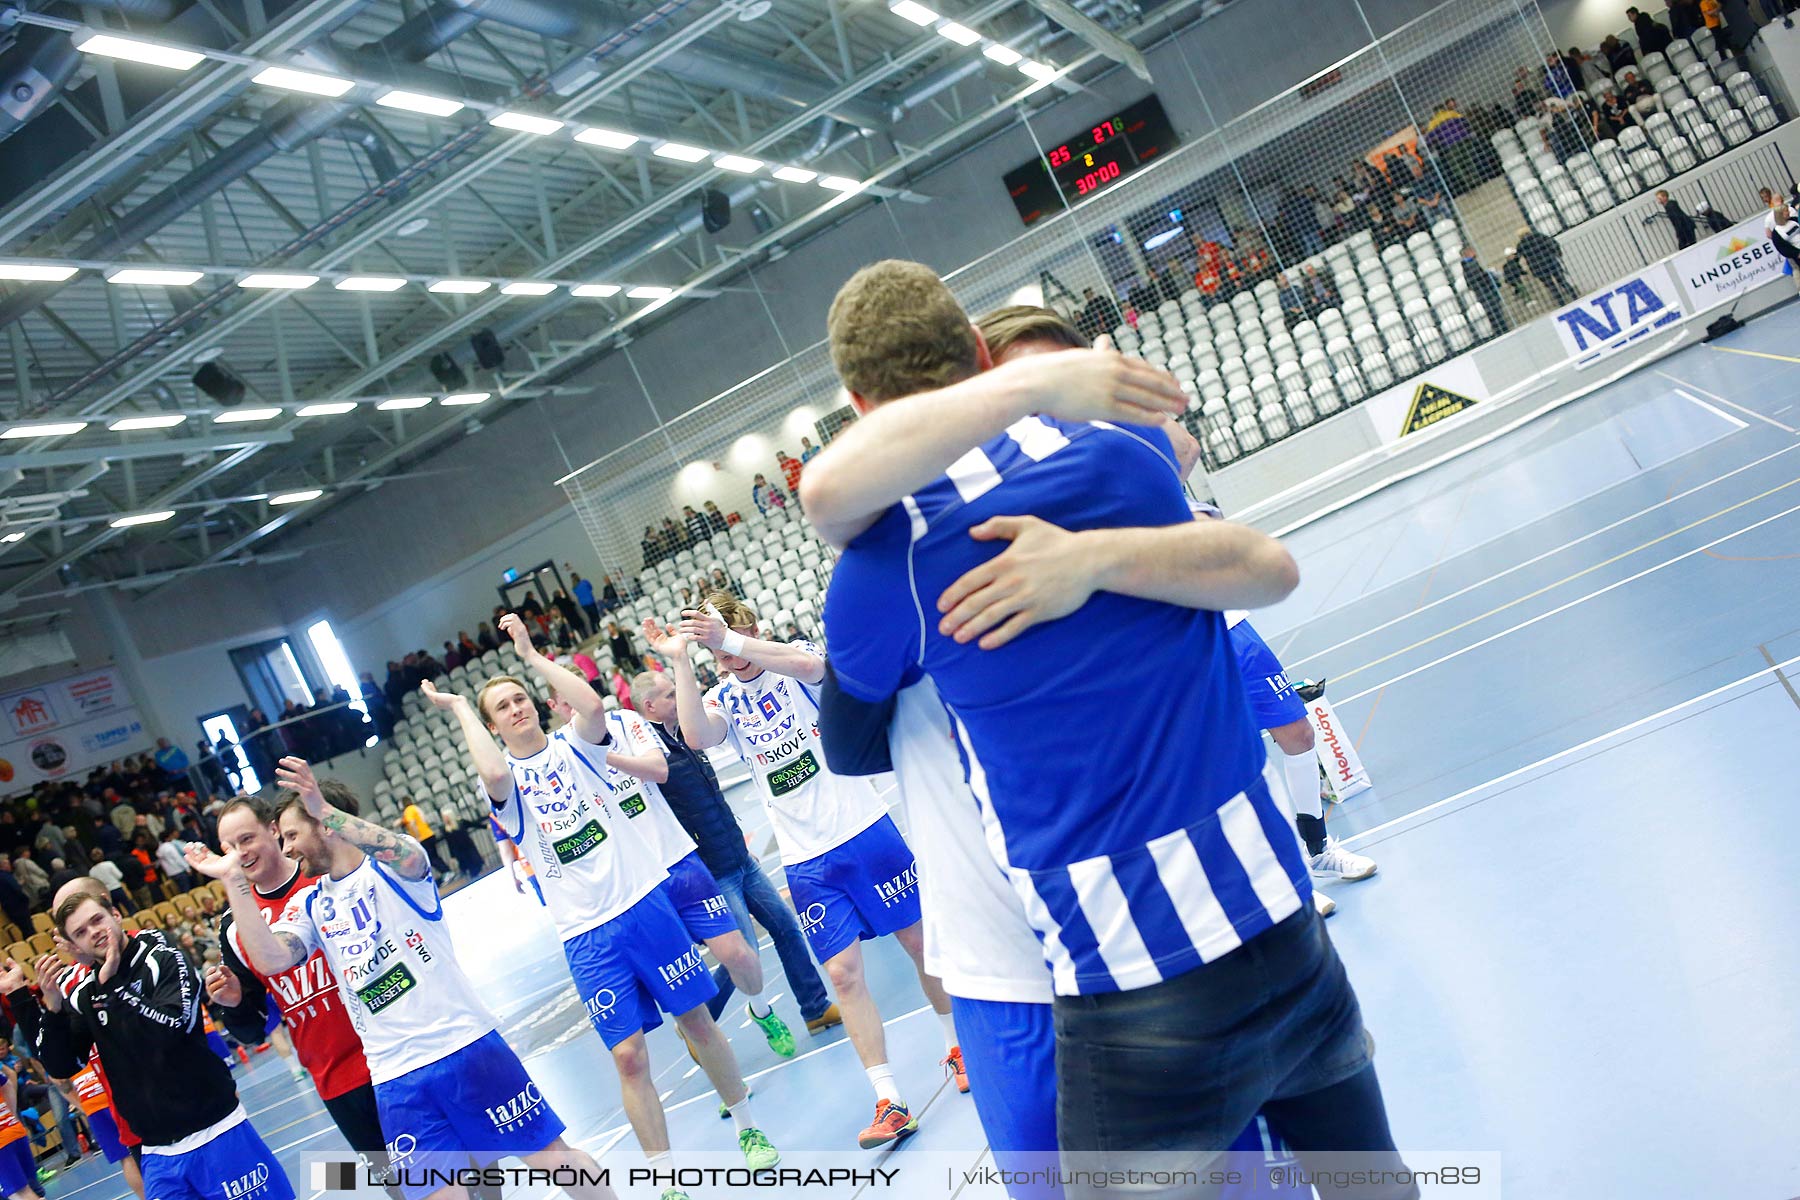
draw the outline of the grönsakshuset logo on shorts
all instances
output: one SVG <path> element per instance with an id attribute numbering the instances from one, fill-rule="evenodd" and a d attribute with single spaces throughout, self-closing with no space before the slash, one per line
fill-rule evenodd
<path id="1" fill-rule="evenodd" d="M 509 1100 L 499 1105 L 486 1107 L 485 1111 L 496 1132 L 504 1133 L 516 1130 L 527 1124 L 542 1103 L 542 1097 L 535 1082 L 528 1082 L 524 1089 Z"/>

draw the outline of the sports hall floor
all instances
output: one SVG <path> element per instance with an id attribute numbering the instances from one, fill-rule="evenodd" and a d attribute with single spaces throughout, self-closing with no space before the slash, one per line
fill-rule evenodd
<path id="1" fill-rule="evenodd" d="M 1790 1117 L 1800 1084 L 1800 882 L 1791 817 L 1800 722 L 1800 450 L 1800 305 L 1788 304 L 1715 346 L 1689 348 L 1462 457 L 1308 526 L 1287 539 L 1303 567 L 1300 591 L 1254 621 L 1296 675 L 1322 677 L 1377 786 L 1331 813 L 1333 831 L 1382 863 L 1374 880 L 1331 888 L 1340 905 L 1330 927 L 1364 1003 L 1396 1134 L 1403 1147 L 1499 1152 L 1508 1200 L 1585 1196 L 1769 1198 L 1800 1195 L 1800 1147 Z M 549 927 L 497 876 L 451 898 L 459 951 L 575 1137 L 617 1169 L 636 1158 L 609 1063 L 578 1010 Z M 779 1063 L 744 1021 L 740 999 L 726 1017 L 764 1125 L 795 1166 L 812 1150 L 849 1151 L 872 1109 L 869 1089 L 841 1029 L 802 1043 L 799 1059 Z M 923 1125 L 900 1155 L 975 1165 L 984 1145 L 970 1103 L 940 1082 L 941 1039 L 898 948 L 883 942 L 869 956 L 899 1078 Z M 317 1100 L 265 1054 L 241 1082 L 258 1127 L 306 1185 L 299 1155 L 340 1145 Z M 679 1159 L 734 1148 L 709 1092 L 667 1025 L 650 1038 Z M 126 1195 L 117 1175 L 90 1163 L 53 1181 L 50 1196 L 108 1200 Z M 733 799 L 760 846 L 768 836 L 758 806 L 739 787 Z M 784 1016 L 796 1017 L 772 951 L 763 956 Z M 969 1186 L 968 1200 L 1000 1195 L 996 1187 Z"/>

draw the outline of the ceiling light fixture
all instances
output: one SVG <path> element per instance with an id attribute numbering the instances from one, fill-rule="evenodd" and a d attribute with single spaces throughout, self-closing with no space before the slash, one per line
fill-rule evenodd
<path id="1" fill-rule="evenodd" d="M 1055 67 L 1032 60 L 1026 59 L 1018 64 L 1018 70 L 1030 77 L 1042 81 L 1047 81 L 1056 77 L 1059 71 Z"/>
<path id="2" fill-rule="evenodd" d="M 817 172 L 790 166 L 777 167 L 773 172 L 774 177 L 783 181 L 802 184 L 811 182 L 817 178 Z"/>
<path id="3" fill-rule="evenodd" d="M 466 406 L 480 404 L 491 398 L 491 392 L 478 392 L 456 393 L 445 396 L 441 402 L 441 406 Z"/>
<path id="4" fill-rule="evenodd" d="M 213 419 L 215 424 L 248 423 L 270 420 L 280 416 L 283 410 L 278 407 L 265 407 L 261 408 L 232 409 L 217 414 Z"/>
<path id="5" fill-rule="evenodd" d="M 388 411 L 407 410 L 426 407 L 433 401 L 431 396 L 413 396 L 411 397 L 396 397 L 383 401 L 377 405 L 378 409 Z"/>
<path id="6" fill-rule="evenodd" d="M 69 279 L 76 274 L 79 268 L 60 264 L 38 263 L 0 263 L 0 280 L 59 282 Z"/>
<path id="7" fill-rule="evenodd" d="M 314 403 L 304 406 L 297 411 L 296 416 L 303 417 L 340 415 L 353 411 L 357 406 L 356 402 L 352 401 Z"/>
<path id="8" fill-rule="evenodd" d="M 619 285 L 595 283 L 576 285 L 570 290 L 573 296 L 582 298 L 609 297 L 617 294 L 622 290 Z"/>
<path id="9" fill-rule="evenodd" d="M 356 87 L 355 81 L 328 75 L 271 65 L 252 77 L 252 82 L 267 87 L 329 97 L 339 97 Z"/>
<path id="10" fill-rule="evenodd" d="M 240 278 L 236 284 L 241 288 L 254 289 L 281 289 L 296 290 L 311 287 L 319 281 L 319 276 L 307 274 L 267 273 L 255 273 Z"/>
<path id="11" fill-rule="evenodd" d="M 563 128 L 564 122 L 555 119 L 524 113 L 509 111 L 503 111 L 489 118 L 489 124 L 499 128 L 541 136 L 551 134 Z"/>
<path id="12" fill-rule="evenodd" d="M 723 154 L 714 159 L 714 165 L 721 169 L 737 173 L 753 173 L 761 169 L 765 165 L 761 160 L 733 154 Z"/>
<path id="13" fill-rule="evenodd" d="M 88 421 L 68 421 L 66 422 L 49 422 L 13 425 L 0 432 L 0 439 L 15 439 L 72 435 L 81 431 L 87 427 Z"/>
<path id="14" fill-rule="evenodd" d="M 855 180 L 843 177 L 828 176 L 818 180 L 818 185 L 823 188 L 848 194 L 862 190 L 863 184 Z"/>
<path id="15" fill-rule="evenodd" d="M 550 282 L 528 281 L 516 281 L 504 285 L 500 290 L 502 294 L 507 295 L 540 296 L 547 295 L 555 291 L 558 285 Z"/>
<path id="16" fill-rule="evenodd" d="M 952 21 L 939 26 L 936 32 L 941 36 L 961 46 L 969 46 L 981 41 L 981 35 L 968 27 Z"/>
<path id="17" fill-rule="evenodd" d="M 985 47 L 983 53 L 989 59 L 1003 66 L 1012 66 L 1017 64 L 1024 58 L 1019 52 L 1007 46 L 996 43 Z"/>
<path id="18" fill-rule="evenodd" d="M 395 89 L 387 92 L 376 99 L 375 103 L 381 106 L 438 117 L 450 116 L 466 107 L 463 101 Z"/>
<path id="19" fill-rule="evenodd" d="M 441 279 L 431 283 L 427 290 L 433 293 L 444 294 L 478 294 L 487 290 L 493 286 L 491 281 L 474 279 Z"/>
<path id="20" fill-rule="evenodd" d="M 675 142 L 664 142 L 655 148 L 654 153 L 658 156 L 689 163 L 697 162 L 707 157 L 710 152 L 701 148 Z"/>
<path id="21" fill-rule="evenodd" d="M 110 524 L 112 528 L 125 528 L 163 522 L 172 518 L 175 514 L 174 510 L 162 510 L 164 511 L 142 513 L 119 517 L 112 520 Z"/>
<path id="22" fill-rule="evenodd" d="M 84 31 L 73 38 L 73 46 L 81 52 L 182 71 L 187 71 L 205 59 L 205 55 L 197 52 L 109 34 Z"/>
<path id="23" fill-rule="evenodd" d="M 322 489 L 303 489 L 271 496 L 266 503 L 272 506 L 282 506 L 308 502 L 319 498 L 324 494 Z"/>
<path id="24" fill-rule="evenodd" d="M 626 149 L 634 145 L 642 139 L 635 135 L 598 127 L 587 127 L 574 134 L 574 139 L 578 142 L 618 150 Z"/>
<path id="25" fill-rule="evenodd" d="M 168 428 L 183 424 L 187 418 L 185 413 L 170 413 L 121 418 L 109 424 L 109 430 L 119 432 Z"/>
<path id="26" fill-rule="evenodd" d="M 643 300 L 661 300 L 673 295 L 673 289 L 668 287 L 644 285 L 631 288 L 627 293 L 628 299 Z"/>
<path id="27" fill-rule="evenodd" d="M 921 27 L 930 26 L 940 19 L 938 14 L 913 0 L 893 0 L 889 7 L 894 14 Z"/>
<path id="28" fill-rule="evenodd" d="M 6 534 L 0 537 L 0 543 L 16 543 L 24 539 L 27 535 L 26 531 L 15 531 Z"/>
<path id="29" fill-rule="evenodd" d="M 172 286 L 190 286 L 201 278 L 205 272 L 194 270 L 140 268 L 116 268 L 105 276 L 109 283 L 121 285 Z"/>
<path id="30" fill-rule="evenodd" d="M 407 279 L 400 277 L 374 276 L 349 276 L 334 284 L 336 290 L 370 292 L 392 292 L 405 286 Z"/>

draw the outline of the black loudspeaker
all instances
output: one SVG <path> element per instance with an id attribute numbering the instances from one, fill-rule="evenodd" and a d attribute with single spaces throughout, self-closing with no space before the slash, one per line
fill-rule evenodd
<path id="1" fill-rule="evenodd" d="M 246 395 L 246 384 L 227 368 L 216 362 L 209 362 L 202 365 L 192 378 L 192 382 L 198 390 L 224 407 L 240 404 Z"/>
<path id="2" fill-rule="evenodd" d="M 449 353 L 441 352 L 431 357 L 428 363 L 429 370 L 441 387 L 447 391 L 457 391 L 467 386 L 468 380 L 465 372 Z"/>
<path id="3" fill-rule="evenodd" d="M 703 225 L 707 232 L 716 234 L 730 225 L 732 217 L 730 197 L 718 189 L 706 188 L 699 195 Z"/>
<path id="4" fill-rule="evenodd" d="M 470 344 L 477 363 L 482 369 L 493 370 L 503 367 L 505 363 L 505 350 L 492 330 L 483 328 L 471 336 Z"/>
<path id="5" fill-rule="evenodd" d="M 1706 326 L 1706 336 L 1703 340 L 1709 342 L 1714 340 L 1742 327 L 1742 323 L 1729 311 Z"/>

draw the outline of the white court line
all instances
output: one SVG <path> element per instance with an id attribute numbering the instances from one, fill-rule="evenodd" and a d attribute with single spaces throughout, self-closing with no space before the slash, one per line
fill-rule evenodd
<path id="1" fill-rule="evenodd" d="M 1335 644 L 1297 659 L 1281 659 L 1285 664 L 1296 665 L 1338 650 L 1556 555 L 1744 472 L 1800 449 L 1800 444 L 1780 449 L 1625 516 L 1590 532 L 1556 546 L 1380 624 L 1361 631 Z M 1336 614 L 1366 600 L 1365 596 L 1313 616 L 1296 628 L 1295 634 L 1310 624 Z M 1593 498 L 1587 497 L 1546 516 L 1557 515 Z"/>
<path id="2" fill-rule="evenodd" d="M 1656 373 L 1676 384 L 1699 392 L 1708 398 L 1793 435 L 1800 435 L 1800 430 L 1780 422 L 1755 410 L 1746 407 L 1692 383 L 1678 378 L 1658 368 Z"/>
<path id="3" fill-rule="evenodd" d="M 1437 666 L 1614 590 L 1753 530 L 1800 511 L 1799 504 L 1715 539 L 1703 545 L 1642 570 L 1634 574 L 1444 655 L 1335 703 L 1342 706 Z M 1408 652 L 1404 649 L 1395 652 L 1395 656 Z"/>
<path id="4" fill-rule="evenodd" d="M 1721 419 L 1726 421 L 1740 429 L 1748 428 L 1748 423 L 1723 411 L 1680 388 L 1676 388 L 1674 394 L 1689 401 Z"/>
<path id="5" fill-rule="evenodd" d="M 1685 558 L 1693 558 L 1698 554 L 1703 554 L 1716 546 L 1728 542 L 1740 534 L 1750 533 L 1751 529 L 1757 529 L 1772 522 L 1776 522 L 1785 516 L 1792 516 L 1800 512 L 1800 503 L 1769 516 L 1765 516 L 1758 522 L 1752 522 L 1741 529 L 1733 529 L 1732 533 L 1724 534 L 1703 545 L 1696 545 L 1692 551 L 1684 551 L 1671 558 L 1666 558 L 1652 567 L 1647 567 L 1633 576 L 1627 576 L 1583 596 L 1578 596 L 1567 603 L 1559 604 L 1547 612 L 1543 612 L 1495 633 L 1491 633 L 1477 642 L 1473 642 L 1452 651 L 1443 657 L 1435 658 L 1422 666 L 1418 666 L 1400 675 L 1396 675 L 1384 684 L 1377 684 L 1367 687 L 1352 696 L 1348 696 L 1336 702 L 1343 705 L 1377 692 L 1391 684 L 1399 684 L 1400 680 L 1408 680 L 1422 671 L 1429 671 L 1430 667 L 1441 666 L 1453 658 L 1461 658 L 1473 649 L 1478 649 L 1517 631 L 1525 629 L 1560 613 L 1566 612 L 1579 604 L 1585 604 L 1590 601 L 1631 583 L 1635 583 L 1644 576 L 1650 576 L 1665 567 L 1671 567 Z M 1396 658 L 1420 646 L 1421 642 L 1416 642 L 1411 646 L 1406 646 L 1376 661 L 1385 662 L 1390 658 Z M 1371 664 L 1366 664 L 1360 667 L 1355 667 L 1354 671 L 1345 671 L 1345 675 L 1338 677 L 1343 678 L 1349 675 L 1355 675 L 1355 671 L 1366 671 Z M 1473 617 L 1462 624 L 1471 624 L 1484 618 L 1491 613 L 1486 613 L 1481 617 Z M 1442 633 L 1435 633 L 1434 637 L 1442 637 Z"/>
<path id="6" fill-rule="evenodd" d="M 329 1133 L 338 1132 L 335 1125 L 330 1126 L 278 1147 L 273 1148 L 272 1153 L 277 1154 Z"/>
<path id="7" fill-rule="evenodd" d="M 1695 697 L 1675 704 L 1504 774 L 1340 840 L 1345 845 L 1365 841 L 1384 831 L 1518 777 L 1686 709 L 1800 662 L 1799 655 L 1757 671 Z"/>

